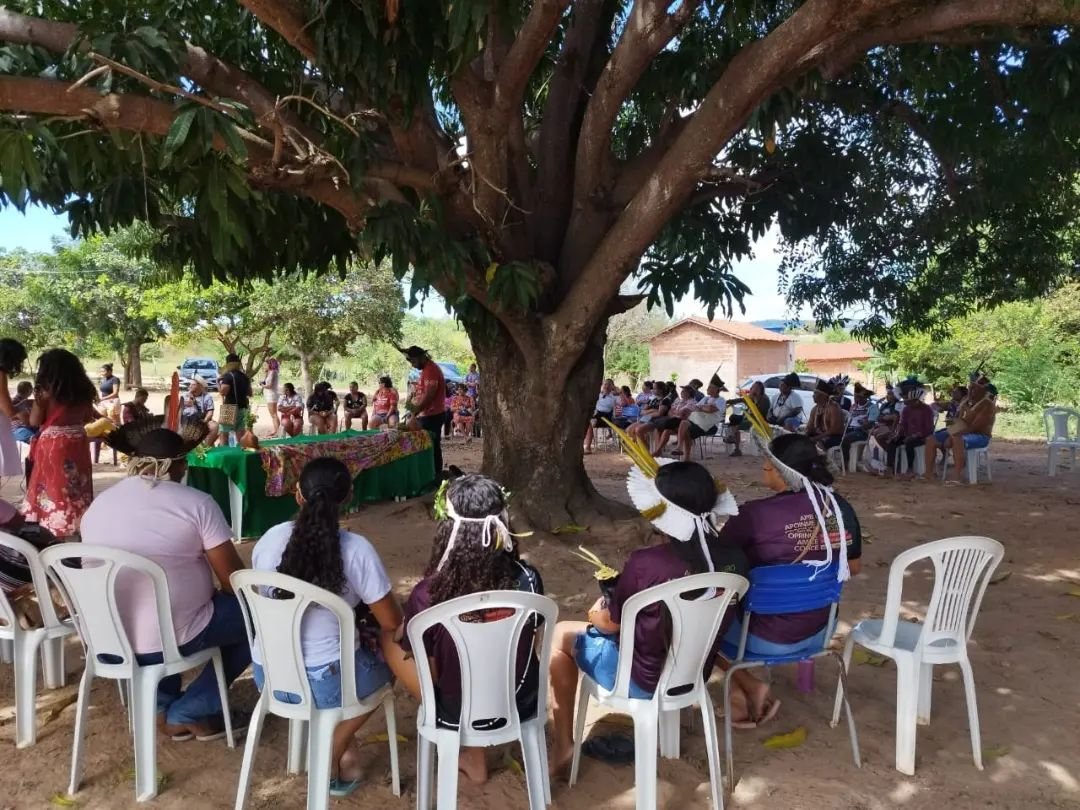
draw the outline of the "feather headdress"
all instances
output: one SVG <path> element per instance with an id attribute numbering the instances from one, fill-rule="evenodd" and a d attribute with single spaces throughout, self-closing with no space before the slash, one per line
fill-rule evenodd
<path id="1" fill-rule="evenodd" d="M 137 419 L 121 426 L 101 438 L 104 443 L 128 457 L 127 469 L 128 475 L 143 477 L 153 482 L 165 479 L 173 462 L 184 460 L 188 454 L 204 440 L 210 430 L 205 422 L 189 422 L 182 424 L 177 433 L 181 440 L 181 446 L 174 456 L 162 457 L 144 445 L 147 436 L 164 428 L 164 415 L 152 415 Z"/>

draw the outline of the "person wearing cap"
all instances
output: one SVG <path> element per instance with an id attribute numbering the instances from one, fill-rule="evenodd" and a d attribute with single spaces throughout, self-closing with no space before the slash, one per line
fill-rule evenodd
<path id="1" fill-rule="evenodd" d="M 967 397 L 959 406 L 956 417 L 948 427 L 933 434 L 927 439 L 924 449 L 926 470 L 924 480 L 933 480 L 936 453 L 939 448 L 945 453 L 952 451 L 955 469 L 945 483 L 959 483 L 964 480 L 967 450 L 984 448 L 989 445 L 996 417 L 996 406 L 994 400 L 998 391 L 984 374 L 978 372 L 972 375 Z"/>
<path id="2" fill-rule="evenodd" d="M 419 427 L 428 433 L 432 440 L 436 478 L 443 476 L 443 462 L 441 440 L 446 408 L 445 401 L 446 383 L 442 369 L 433 361 L 427 351 L 420 347 L 414 345 L 402 351 L 411 366 L 420 372 L 416 390 L 406 405 L 406 409 L 415 416 Z"/>
<path id="3" fill-rule="evenodd" d="M 675 452 L 684 459 L 689 460 L 693 443 L 700 437 L 717 435 L 728 405 L 721 393 L 728 390 L 722 380 L 715 373 L 710 381 L 706 396 L 698 402 L 697 409 L 679 424 L 677 438 L 678 448 Z"/>
<path id="4" fill-rule="evenodd" d="M 766 418 L 768 423 L 789 430 L 796 430 L 801 422 L 802 405 L 799 399 L 793 393 L 801 387 L 800 377 L 793 372 L 783 377 L 779 384 L 779 394 L 769 409 Z"/>
<path id="5" fill-rule="evenodd" d="M 407 634 L 408 625 L 420 612 L 458 597 L 487 591 L 510 590 L 543 595 L 545 586 L 537 569 L 522 559 L 510 525 L 507 493 L 495 480 L 479 474 L 468 474 L 443 483 L 436 497 L 435 512 L 438 519 L 430 561 L 422 580 L 416 584 L 406 603 L 403 621 L 394 636 L 383 636 L 383 656 L 400 683 L 417 701 L 422 699 L 414 651 Z M 440 727 L 458 728 L 462 697 L 461 670 L 456 646 L 446 629 L 438 625 L 424 634 L 423 645 L 433 667 L 436 706 L 424 709 L 436 712 Z M 515 663 L 517 706 L 521 720 L 535 718 L 538 710 L 539 686 L 539 662 L 534 651 L 537 623 L 536 616 L 521 633 Z M 457 765 L 473 783 L 484 783 L 488 777 L 484 749 L 464 748 Z M 511 611 L 491 610 L 469 615 L 473 621 L 484 622 L 507 618 Z M 490 666 L 504 668 L 510 664 L 505 660 L 495 660 Z"/>
<path id="6" fill-rule="evenodd" d="M 646 461 L 647 451 L 643 444 L 622 434 L 633 462 L 626 486 L 636 509 L 646 516 L 662 536 L 662 543 L 632 551 L 607 596 L 601 596 L 587 612 L 587 621 L 560 621 L 555 629 L 550 674 L 553 720 L 550 764 L 552 774 L 561 774 L 570 762 L 573 748 L 573 718 L 580 673 L 587 674 L 604 689 L 613 689 L 621 655 L 619 644 L 620 625 L 627 601 L 646 589 L 694 574 L 726 572 L 744 575 L 748 569 L 746 555 L 735 545 L 721 541 L 716 525 L 739 510 L 730 491 L 698 463 L 663 459 Z M 662 604 L 643 608 L 637 615 L 629 691 L 630 698 L 648 700 L 653 696 L 668 658 L 672 632 Z M 717 643 L 734 619 L 734 609 L 729 609 L 720 627 Z M 704 663 L 705 674 L 711 672 L 719 647 L 718 643 Z M 697 598 L 709 599 L 716 594 L 707 590 Z"/>
<path id="7" fill-rule="evenodd" d="M 849 458 L 851 447 L 854 443 L 868 441 L 870 432 L 876 423 L 879 412 L 878 405 L 871 400 L 872 392 L 860 383 L 856 382 L 853 391 L 853 401 L 849 407 L 849 421 L 840 444 L 844 459 Z"/>
<path id="8" fill-rule="evenodd" d="M 103 438 L 104 442 L 129 457 L 127 477 L 99 494 L 83 517 L 80 531 L 84 542 L 136 553 L 162 566 L 168 581 L 171 611 L 180 652 L 186 656 L 211 647 L 220 647 L 227 683 L 231 683 L 248 667 L 251 658 L 240 607 L 228 581 L 232 573 L 244 567 L 233 545 L 231 528 L 212 496 L 180 483 L 187 470 L 186 455 L 204 439 L 207 429 L 204 423 L 186 423 L 176 432 L 160 427 L 163 417 L 157 416 L 124 425 Z M 209 663 L 183 691 L 180 675 L 164 678 L 158 688 L 157 705 L 161 729 L 175 740 L 223 738 L 224 722 L 214 667 Z M 154 591 L 150 580 L 133 572 L 122 572 L 117 579 L 117 602 L 131 645 L 141 666 L 162 662 L 162 650 Z M 214 577 L 220 584 L 220 591 L 214 589 Z M 234 731 L 243 728 L 233 721 Z"/>
<path id="9" fill-rule="evenodd" d="M 904 478 L 914 478 L 916 449 L 924 446 L 928 438 L 934 431 L 936 416 L 933 409 L 924 401 L 925 387 L 915 379 L 915 384 L 904 387 L 905 404 L 900 414 L 899 421 L 895 434 L 886 442 L 887 462 L 884 473 L 889 474 L 895 470 L 897 453 L 902 447 L 906 455 L 908 472 Z"/>
<path id="10" fill-rule="evenodd" d="M 813 393 L 814 406 L 807 421 L 805 435 L 812 439 L 826 449 L 840 444 L 844 433 L 845 425 L 842 412 L 833 395 L 834 390 L 831 384 L 824 380 L 819 379 Z"/>
<path id="11" fill-rule="evenodd" d="M 247 430 L 247 415 L 250 409 L 250 399 L 252 392 L 251 380 L 241 367 L 240 357 L 234 353 L 229 353 L 226 358 L 225 370 L 219 379 L 219 392 L 224 406 L 234 406 L 235 418 L 234 423 L 230 424 L 219 422 L 219 428 L 224 433 L 234 433 L 239 440 Z"/>

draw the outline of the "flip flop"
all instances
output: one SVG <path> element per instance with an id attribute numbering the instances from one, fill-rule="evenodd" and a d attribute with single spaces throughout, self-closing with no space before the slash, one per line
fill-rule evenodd
<path id="1" fill-rule="evenodd" d="M 758 723 L 763 724 L 774 719 L 778 713 L 781 705 L 781 701 L 777 699 L 773 699 L 766 705 L 764 715 L 759 719 Z"/>
<path id="2" fill-rule="evenodd" d="M 223 715 L 217 715 L 209 720 L 212 727 L 211 733 L 202 735 L 194 735 L 196 741 L 207 742 L 225 739 L 227 735 L 225 728 Z M 247 731 L 250 721 L 250 714 L 233 711 L 231 715 L 231 724 L 234 737 L 239 737 Z"/>
<path id="3" fill-rule="evenodd" d="M 344 781 L 338 778 L 335 778 L 330 780 L 329 791 L 329 795 L 338 798 L 344 798 L 350 796 L 359 786 L 362 780 L 356 779 L 348 781 Z"/>

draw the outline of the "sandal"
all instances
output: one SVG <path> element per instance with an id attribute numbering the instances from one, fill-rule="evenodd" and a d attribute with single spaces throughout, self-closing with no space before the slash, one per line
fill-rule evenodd
<path id="1" fill-rule="evenodd" d="M 227 738 L 223 715 L 219 714 L 209 718 L 206 722 L 210 729 L 209 733 L 199 734 L 194 735 L 196 740 L 202 742 L 209 742 Z M 231 715 L 231 724 L 234 737 L 242 736 L 247 730 L 250 722 L 250 714 L 234 711 Z"/>
<path id="2" fill-rule="evenodd" d="M 330 796 L 337 798 L 344 798 L 350 796 L 359 786 L 361 782 L 360 778 L 352 780 L 346 781 L 334 777 L 330 782 L 329 789 Z"/>

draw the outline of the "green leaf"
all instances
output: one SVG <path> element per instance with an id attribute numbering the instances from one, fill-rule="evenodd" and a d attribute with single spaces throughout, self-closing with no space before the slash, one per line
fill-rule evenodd
<path id="1" fill-rule="evenodd" d="M 217 130 L 221 135 L 229 149 L 230 153 L 237 159 L 243 161 L 247 156 L 247 149 L 246 145 L 239 134 L 238 127 L 224 115 L 218 115 L 215 120 Z"/>
<path id="2" fill-rule="evenodd" d="M 198 110 L 193 104 L 182 109 L 173 121 L 166 136 L 163 149 L 163 165 L 168 165 L 177 152 L 186 144 L 191 128 Z"/>

